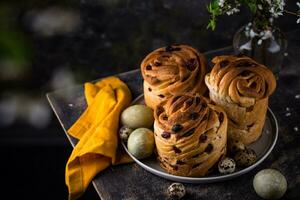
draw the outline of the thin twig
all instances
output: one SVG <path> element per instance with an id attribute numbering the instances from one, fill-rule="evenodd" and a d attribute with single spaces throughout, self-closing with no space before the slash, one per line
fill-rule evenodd
<path id="1" fill-rule="evenodd" d="M 297 13 L 285 10 L 283 11 L 285 12 L 292 15 L 299 16 Z"/>

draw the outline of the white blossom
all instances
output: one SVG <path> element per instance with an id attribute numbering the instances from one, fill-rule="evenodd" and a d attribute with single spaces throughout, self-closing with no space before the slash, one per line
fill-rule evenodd
<path id="1" fill-rule="evenodd" d="M 259 10 L 262 10 L 263 8 L 261 4 L 258 4 L 257 6 Z"/>
<path id="2" fill-rule="evenodd" d="M 269 30 L 268 30 L 264 31 L 264 33 L 262 39 L 265 40 L 269 38 L 273 38 L 273 35 L 271 31 Z"/>
<path id="3" fill-rule="evenodd" d="M 296 4 L 300 9 L 300 2 L 297 2 Z"/>
<path id="4" fill-rule="evenodd" d="M 259 39 L 257 43 L 259 45 L 263 44 L 262 43 L 262 39 Z"/>
<path id="5" fill-rule="evenodd" d="M 221 7 L 223 7 L 225 2 L 225 0 L 219 0 L 218 5 Z"/>
<path id="6" fill-rule="evenodd" d="M 227 15 L 231 15 L 240 11 L 238 8 L 234 8 L 226 12 Z"/>
<path id="7" fill-rule="evenodd" d="M 300 18 L 298 18 L 296 22 L 298 25 L 300 22 Z"/>
<path id="8" fill-rule="evenodd" d="M 264 31 L 262 31 L 259 33 L 259 37 L 260 35 L 261 37 L 265 35 Z"/>
<path id="9" fill-rule="evenodd" d="M 266 0 L 266 1 L 270 6 L 272 4 L 271 0 Z"/>
<path id="10" fill-rule="evenodd" d="M 252 38 L 253 38 L 258 35 L 253 29 L 251 29 L 249 34 L 251 39 Z"/>
<path id="11" fill-rule="evenodd" d="M 270 24 L 271 22 L 272 24 L 274 20 L 271 16 L 269 19 Z"/>
<path id="12" fill-rule="evenodd" d="M 279 2 L 279 9 L 282 10 L 283 10 L 285 5 L 285 1 L 283 0 L 279 0 L 278 4 Z"/>
<path id="13" fill-rule="evenodd" d="M 270 14 L 274 17 L 277 18 L 282 15 L 283 15 L 284 10 L 285 2 L 284 0 L 270 0 L 268 1 L 266 0 L 270 7 L 269 10 Z"/>

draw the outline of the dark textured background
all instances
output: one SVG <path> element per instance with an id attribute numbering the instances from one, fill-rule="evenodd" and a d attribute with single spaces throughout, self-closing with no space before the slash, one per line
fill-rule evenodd
<path id="1" fill-rule="evenodd" d="M 139 64 L 145 55 L 155 48 L 172 43 L 187 43 L 197 48 L 202 52 L 231 45 L 233 35 L 238 28 L 250 20 L 249 14 L 244 9 L 238 16 L 230 17 L 221 17 L 218 22 L 217 29 L 213 32 L 206 29 L 208 17 L 206 10 L 207 0 L 117 0 L 45 1 L 31 0 L 25 1 L 9 0 L 1 0 L 0 5 L 0 100 L 0 135 L 1 161 L 0 168 L 2 173 L 1 180 L 1 196 L 9 195 L 10 199 L 14 199 L 18 197 L 36 199 L 67 199 L 67 190 L 64 184 L 64 170 L 65 164 L 72 150 L 60 126 L 54 117 L 45 99 L 45 93 L 51 91 L 105 76 L 138 68 Z M 294 17 L 286 16 L 278 20 L 278 25 L 283 31 L 288 32 L 297 28 Z M 98 199 L 97 195 L 91 187 L 82 199 Z M 295 1 L 289 0 L 289 8 L 295 8 Z"/>

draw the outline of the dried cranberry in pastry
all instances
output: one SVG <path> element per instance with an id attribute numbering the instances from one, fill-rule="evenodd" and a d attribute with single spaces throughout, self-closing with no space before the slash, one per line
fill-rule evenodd
<path id="1" fill-rule="evenodd" d="M 166 139 L 169 138 L 170 138 L 171 135 L 170 132 L 168 132 L 164 131 L 161 135 L 162 137 Z"/>
<path id="2" fill-rule="evenodd" d="M 147 65 L 146 68 L 146 70 L 152 70 L 152 69 L 151 65 Z"/>
<path id="3" fill-rule="evenodd" d="M 196 99 L 196 104 L 199 104 L 200 102 L 200 97 L 197 96 Z"/>
<path id="4" fill-rule="evenodd" d="M 251 106 L 246 108 L 246 112 L 250 112 L 253 111 L 254 107 L 255 106 Z"/>
<path id="5" fill-rule="evenodd" d="M 251 123 L 253 124 L 247 125 L 248 130 L 249 129 L 253 127 L 255 123 Z"/>
<path id="6" fill-rule="evenodd" d="M 199 113 L 195 112 L 192 112 L 190 115 L 190 119 L 195 120 L 199 117 Z"/>
<path id="7" fill-rule="evenodd" d="M 243 71 L 240 75 L 243 76 L 248 76 L 251 72 L 248 70 Z"/>
<path id="8" fill-rule="evenodd" d="M 162 64 L 160 62 L 156 61 L 154 63 L 155 66 L 161 66 Z"/>
<path id="9" fill-rule="evenodd" d="M 224 115 L 225 114 L 221 113 L 219 115 L 219 122 L 222 123 L 224 119 Z"/>
<path id="10" fill-rule="evenodd" d="M 176 165 L 170 165 L 174 170 L 178 170 L 178 166 Z"/>
<path id="11" fill-rule="evenodd" d="M 192 158 L 196 158 L 200 156 L 200 152 L 199 154 L 194 155 Z"/>
<path id="12" fill-rule="evenodd" d="M 187 69 L 191 71 L 195 70 L 196 66 L 196 59 L 193 58 L 189 60 L 186 64 Z"/>
<path id="13" fill-rule="evenodd" d="M 199 142 L 202 143 L 204 143 L 207 139 L 207 135 L 206 134 L 202 134 L 199 138 Z"/>
<path id="14" fill-rule="evenodd" d="M 148 88 L 148 91 L 151 92 L 153 90 L 150 88 Z"/>
<path id="15" fill-rule="evenodd" d="M 185 164 L 186 163 L 180 160 L 178 160 L 177 159 L 176 164 L 181 165 Z"/>
<path id="16" fill-rule="evenodd" d="M 180 49 L 182 48 L 176 47 L 175 48 L 171 46 L 167 46 L 166 49 L 167 52 L 178 51 L 182 50 Z"/>
<path id="17" fill-rule="evenodd" d="M 211 153 L 211 152 L 213 149 L 213 145 L 209 143 L 205 149 L 204 151 L 207 153 Z"/>
<path id="18" fill-rule="evenodd" d="M 156 110 L 156 113 L 158 117 L 161 113 L 165 112 L 164 111 L 164 108 L 160 106 L 158 106 Z"/>
<path id="19" fill-rule="evenodd" d="M 228 60 L 224 60 L 220 62 L 220 66 L 221 68 L 226 66 L 230 63 L 229 62 Z"/>
<path id="20" fill-rule="evenodd" d="M 161 97 L 159 98 L 164 98 L 165 96 L 161 94 L 157 96 Z"/>
<path id="21" fill-rule="evenodd" d="M 182 151 L 180 149 L 175 146 L 173 146 L 173 149 L 175 153 L 181 153 Z"/>
<path id="22" fill-rule="evenodd" d="M 175 96 L 173 99 L 172 104 L 178 100 L 181 96 Z"/>
<path id="23" fill-rule="evenodd" d="M 176 133 L 182 130 L 183 128 L 183 126 L 179 124 L 175 124 L 174 126 L 173 124 L 172 131 Z"/>
<path id="24" fill-rule="evenodd" d="M 251 83 L 250 88 L 255 89 L 257 85 L 257 83 L 256 82 L 252 82 L 252 85 Z"/>
<path id="25" fill-rule="evenodd" d="M 187 100 L 186 103 L 188 106 L 191 106 L 193 102 L 193 99 L 191 98 Z"/>
<path id="26" fill-rule="evenodd" d="M 195 128 L 194 128 L 190 130 L 183 135 L 183 137 L 187 137 L 191 135 L 195 132 Z"/>

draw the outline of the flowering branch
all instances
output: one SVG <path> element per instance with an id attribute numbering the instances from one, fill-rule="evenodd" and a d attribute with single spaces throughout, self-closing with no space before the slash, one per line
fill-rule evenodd
<path id="1" fill-rule="evenodd" d="M 250 10 L 253 15 L 255 25 L 258 29 L 265 30 L 269 29 L 272 25 L 273 19 L 283 15 L 285 13 L 293 15 L 298 16 L 297 23 L 300 23 L 300 4 L 298 1 L 296 4 L 298 7 L 298 11 L 294 12 L 288 11 L 284 9 L 285 4 L 285 0 L 212 0 L 207 7 L 207 9 L 210 14 L 210 19 L 207 28 L 211 28 L 213 31 L 216 27 L 217 17 L 223 15 L 232 15 L 236 13 L 240 12 L 240 8 L 242 5 L 246 7 Z"/>

